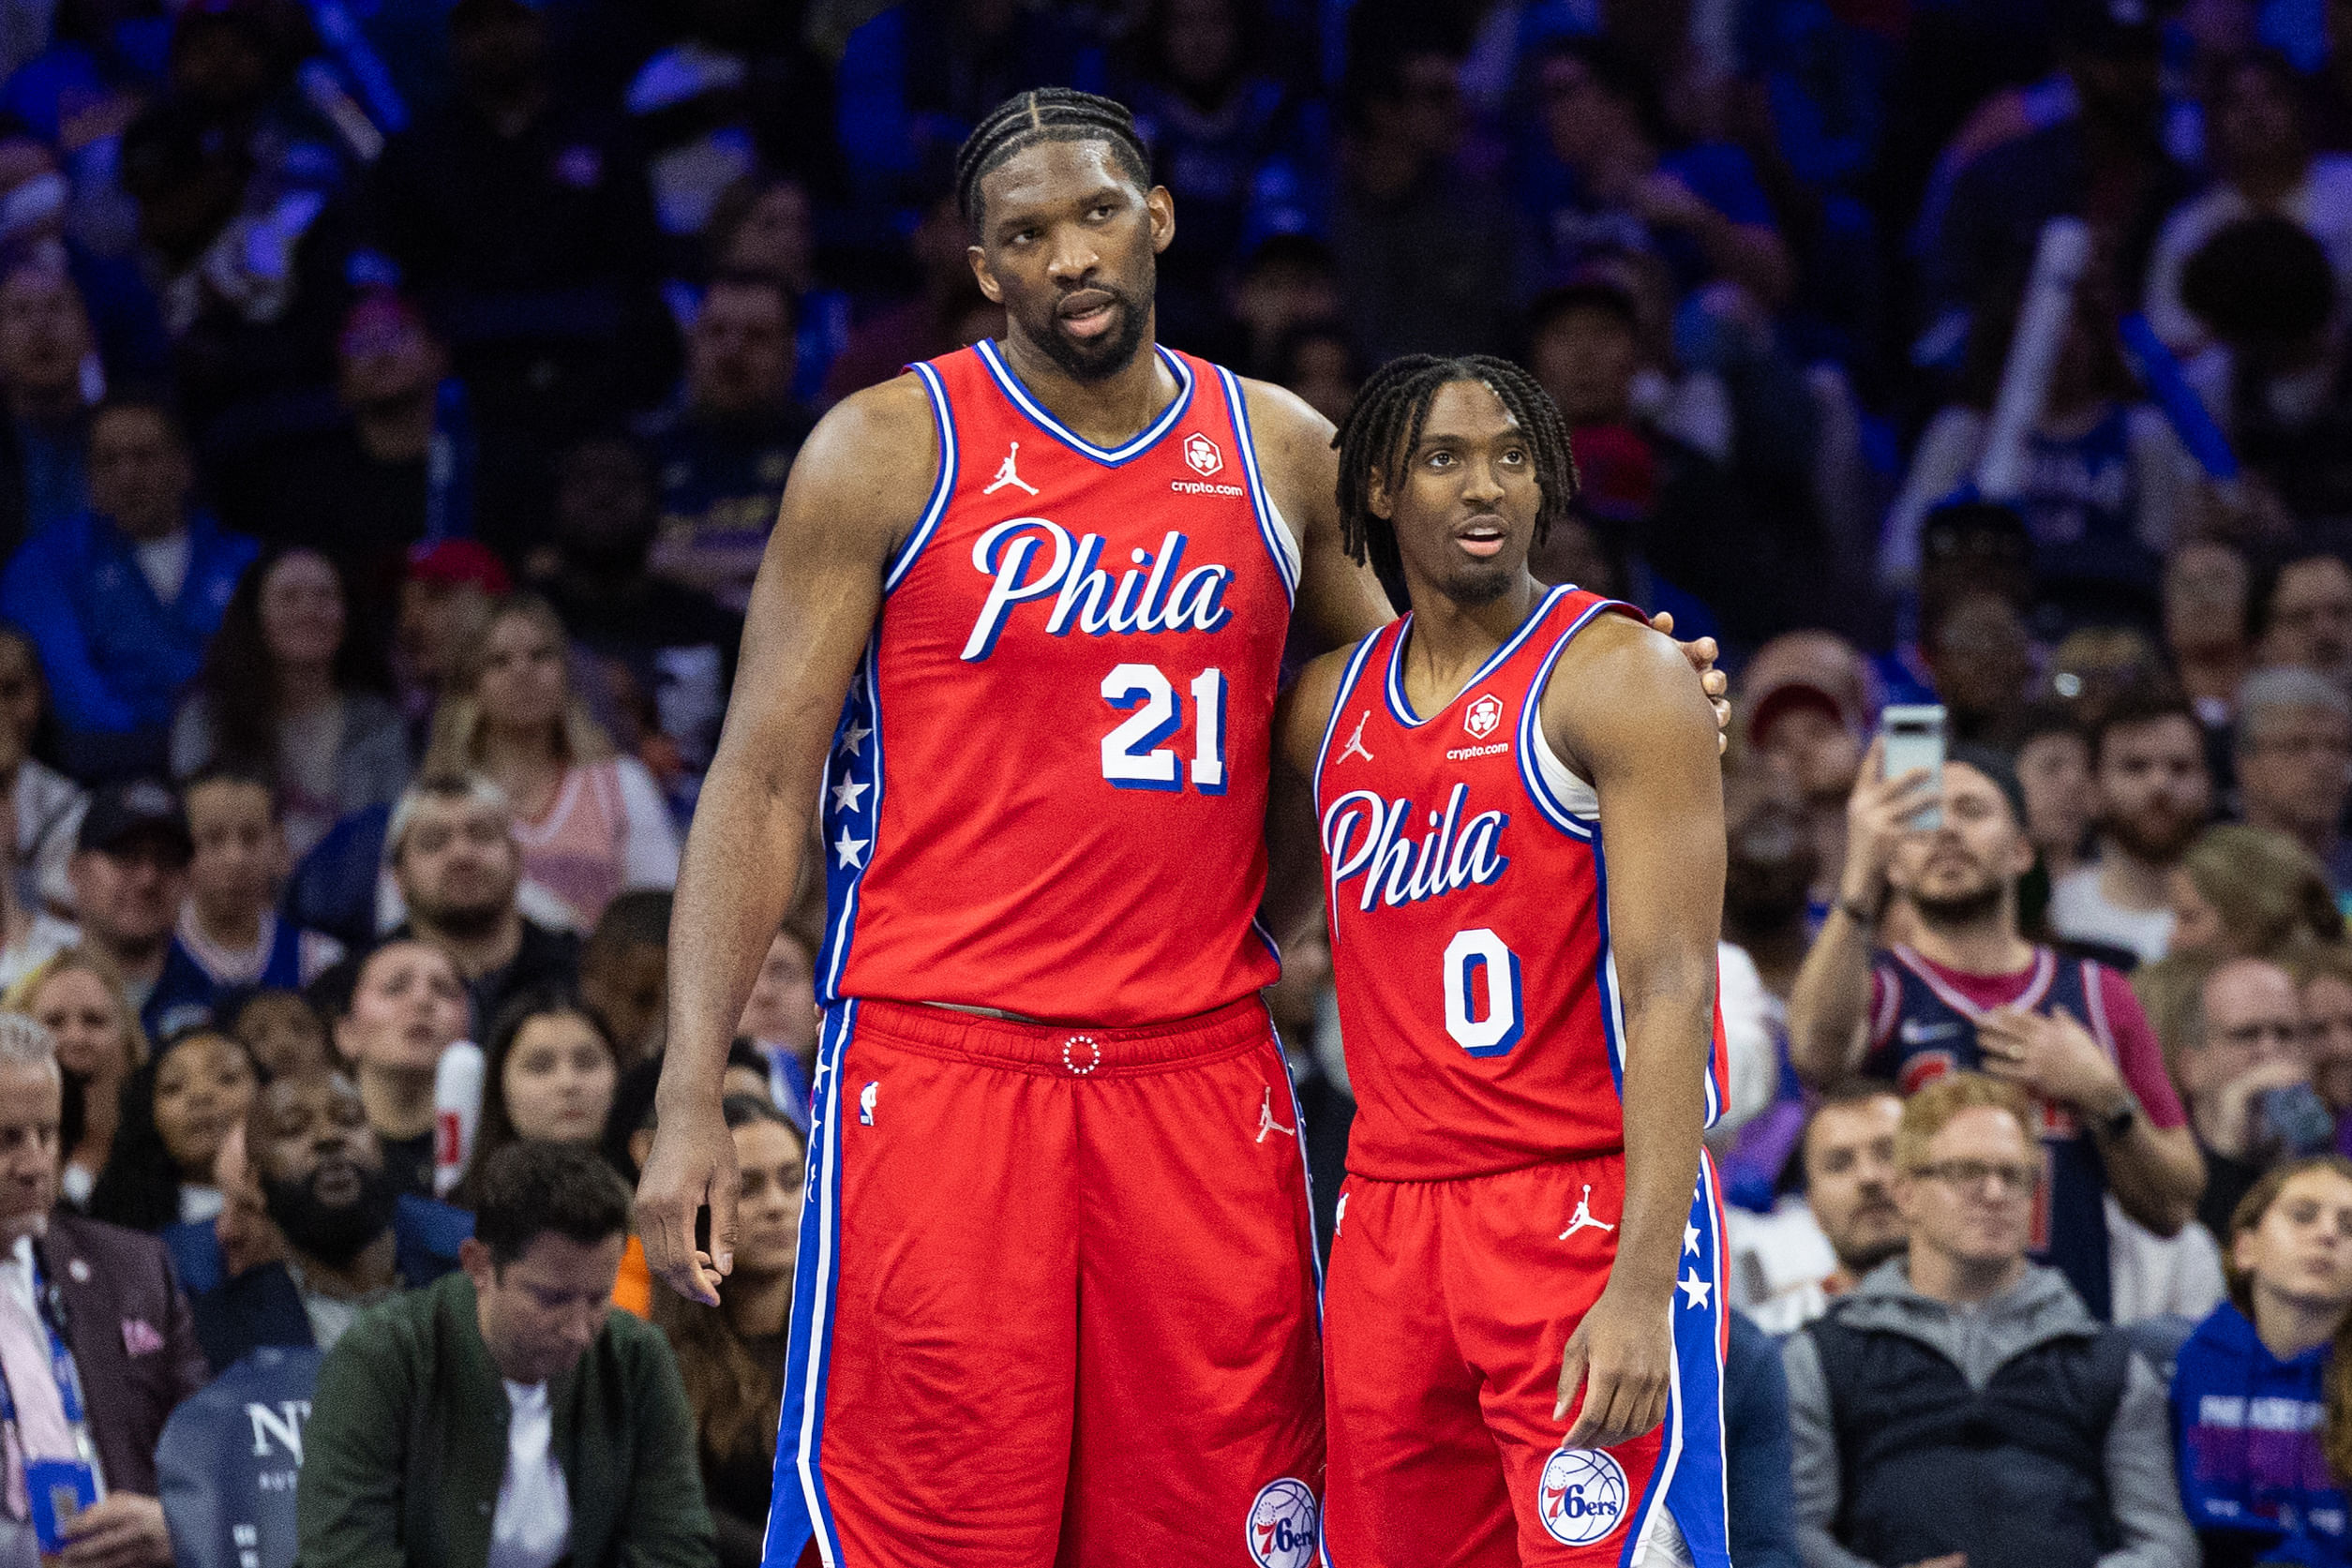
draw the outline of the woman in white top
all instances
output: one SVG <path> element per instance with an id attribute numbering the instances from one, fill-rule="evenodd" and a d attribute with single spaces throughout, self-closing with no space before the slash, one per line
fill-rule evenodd
<path id="1" fill-rule="evenodd" d="M 677 830 L 652 774 L 634 757 L 618 754 L 608 736 L 587 713 L 571 683 L 563 625 L 545 601 L 525 594 L 502 603 L 465 658 L 436 712 L 428 771 L 478 772 L 499 784 L 512 803 L 526 877 L 562 902 L 582 931 L 592 928 L 612 898 L 624 889 L 674 887 L 681 850 Z"/>
<path id="2" fill-rule="evenodd" d="M 0 995 L 0 1008 L 32 1016 L 54 1036 L 58 1061 L 66 1081 L 65 1109 L 60 1142 L 66 1157 L 60 1185 L 65 1200 L 78 1209 L 86 1207 L 97 1178 L 108 1163 L 116 1133 L 122 1086 L 150 1054 L 147 1038 L 111 961 L 94 949 L 76 946 L 58 953 Z"/>
<path id="3" fill-rule="evenodd" d="M 341 571 L 318 550 L 297 546 L 266 550 L 240 580 L 207 654 L 197 690 L 181 707 L 172 724 L 171 763 L 175 779 L 186 779 L 216 762 L 247 770 L 275 784 L 291 856 L 299 859 L 343 816 L 397 799 L 410 775 L 405 728 L 392 699 L 392 679 L 381 643 L 352 613 L 354 601 Z"/>

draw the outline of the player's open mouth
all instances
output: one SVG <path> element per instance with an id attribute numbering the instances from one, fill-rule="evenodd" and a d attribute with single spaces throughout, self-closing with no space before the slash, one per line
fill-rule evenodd
<path id="1" fill-rule="evenodd" d="M 1456 531 L 1456 541 L 1466 553 L 1483 559 L 1492 557 L 1501 551 L 1506 540 L 1506 530 L 1500 520 L 1492 517 L 1475 518 Z"/>
<path id="2" fill-rule="evenodd" d="M 1109 330 L 1114 321 L 1119 304 L 1117 296 L 1103 290 L 1085 290 L 1071 295 L 1058 306 L 1057 315 L 1063 325 L 1075 336 L 1082 337 L 1097 336 Z"/>

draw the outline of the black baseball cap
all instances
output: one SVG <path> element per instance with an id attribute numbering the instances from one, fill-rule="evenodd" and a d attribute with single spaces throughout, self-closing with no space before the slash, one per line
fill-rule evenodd
<path id="1" fill-rule="evenodd" d="M 192 855 L 192 841 L 183 808 L 174 791 L 154 779 L 101 784 L 94 793 L 77 833 L 76 849 L 112 854 L 142 836 L 162 839 L 183 860 Z"/>

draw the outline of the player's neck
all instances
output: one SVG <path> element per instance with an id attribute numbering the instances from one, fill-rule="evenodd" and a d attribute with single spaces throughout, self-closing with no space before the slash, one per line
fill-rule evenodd
<path id="1" fill-rule="evenodd" d="M 1476 602 L 1456 600 L 1431 584 L 1409 582 L 1414 614 L 1404 658 L 1408 693 L 1420 707 L 1424 696 L 1433 694 L 1437 700 L 1421 709 L 1426 712 L 1455 695 L 1487 659 L 1522 625 L 1546 589 L 1523 569 L 1509 589 L 1493 599 Z"/>
<path id="2" fill-rule="evenodd" d="M 1180 392 L 1180 384 L 1158 353 L 1153 331 L 1148 327 L 1129 363 L 1105 377 L 1091 380 L 1074 377 L 1012 329 L 999 341 L 1001 353 L 1026 389 L 1060 423 L 1096 446 L 1113 449 L 1123 445 L 1151 425 Z"/>

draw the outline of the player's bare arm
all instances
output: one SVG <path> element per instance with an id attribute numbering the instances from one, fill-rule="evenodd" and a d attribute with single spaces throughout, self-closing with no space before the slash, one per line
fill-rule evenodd
<path id="1" fill-rule="evenodd" d="M 1267 882 L 1261 919 L 1284 946 L 1299 938 L 1321 911 L 1319 831 L 1312 807 L 1312 779 L 1316 755 L 1352 649 L 1343 648 L 1311 662 L 1277 702 L 1272 736 L 1274 754 L 1269 784 Z"/>
<path id="2" fill-rule="evenodd" d="M 1337 490 L 1338 462 L 1332 424 L 1295 394 L 1266 382 L 1244 381 L 1244 392 L 1262 475 L 1283 521 L 1299 545 L 1302 566 L 1296 611 L 1322 642 L 1332 648 L 1347 647 L 1394 619 L 1396 613 L 1371 565 L 1353 560 L 1341 542 Z"/>
<path id="3" fill-rule="evenodd" d="M 1705 1077 L 1712 1033 L 1726 844 L 1715 717 L 1674 644 L 1625 618 L 1595 621 L 1568 646 L 1545 692 L 1541 720 L 1560 756 L 1595 789 L 1608 876 L 1608 920 L 1624 1014 L 1625 1204 L 1616 1259 L 1601 1297 L 1572 1334 L 1564 1355 L 1556 1411 L 1564 1419 L 1582 1384 L 1584 1398 L 1565 1441 L 1569 1447 L 1608 1447 L 1647 1432 L 1665 1418 L 1671 1368 L 1670 1324 L 1705 1115 Z"/>
<path id="4" fill-rule="evenodd" d="M 657 1133 L 639 1187 L 637 1216 L 651 1268 L 682 1293 L 715 1307 L 718 1281 L 731 1270 L 738 1177 L 731 1136 L 722 1119 L 720 1084 L 727 1051 L 762 958 L 792 898 L 835 724 L 880 607 L 885 562 L 919 519 L 936 470 L 936 438 L 927 398 L 912 375 L 848 397 L 817 425 L 794 465 L 753 591 L 728 713 L 684 849 L 671 928 L 668 1043 L 658 1092 Z M 707 1204 L 712 1214 L 708 1252 L 695 1247 L 696 1212 Z"/>

